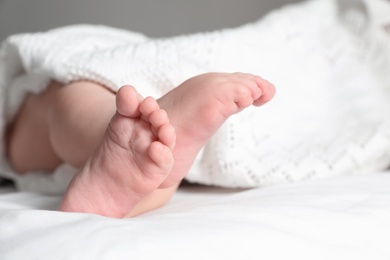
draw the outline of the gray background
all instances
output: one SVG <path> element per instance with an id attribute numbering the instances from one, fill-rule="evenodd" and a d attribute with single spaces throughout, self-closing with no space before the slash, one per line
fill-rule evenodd
<path id="1" fill-rule="evenodd" d="M 103 24 L 141 32 L 152 37 L 165 37 L 179 34 L 218 29 L 228 27 L 232 27 L 256 20 L 271 10 L 289 3 L 297 2 L 300 0 L 132 0 L 13 0 L 0 0 L 0 40 L 11 34 L 23 32 L 31 32 L 47 30 L 56 27 L 72 24 L 82 23 Z"/>

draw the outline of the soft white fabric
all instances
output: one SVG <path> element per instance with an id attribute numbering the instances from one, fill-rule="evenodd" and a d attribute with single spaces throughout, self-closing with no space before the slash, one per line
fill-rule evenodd
<path id="1" fill-rule="evenodd" d="M 378 174 L 348 176 L 239 191 L 227 190 L 208 187 L 189 187 L 180 189 L 167 206 L 151 213 L 132 219 L 111 219 L 93 215 L 50 211 L 58 205 L 60 198 L 28 193 L 9 193 L 0 195 L 0 258 L 8 260 L 33 259 L 75 259 L 92 260 L 153 259 L 172 260 L 177 259 L 256 260 L 261 259 L 274 260 L 278 259 L 321 260 L 337 259 L 348 260 L 390 260 L 390 188 L 390 172 Z"/>
<path id="2" fill-rule="evenodd" d="M 271 103 L 261 108 L 252 108 L 231 118 L 209 142 L 199 156 L 187 177 L 191 181 L 229 187 L 246 187 L 263 186 L 347 174 L 365 173 L 386 168 L 390 162 L 390 57 L 390 41 L 383 28 L 390 8 L 387 2 L 379 0 L 366 1 L 367 12 L 351 7 L 342 11 L 338 9 L 337 1 L 316 0 L 284 8 L 254 23 L 237 28 L 164 39 L 150 39 L 142 35 L 101 26 L 77 26 L 58 29 L 44 33 L 19 35 L 9 38 L 2 46 L 0 60 L 1 113 L 5 115 L 1 126 L 15 114 L 25 91 L 39 92 L 44 89 L 49 79 L 55 79 L 64 83 L 82 79 L 99 82 L 114 90 L 124 84 L 134 84 L 142 94 L 158 97 L 191 76 L 209 71 L 241 71 L 259 74 L 277 85 L 277 95 Z M 3 160 L 3 167 L 7 172 L 6 161 Z M 39 188 L 45 185 L 33 185 Z"/>

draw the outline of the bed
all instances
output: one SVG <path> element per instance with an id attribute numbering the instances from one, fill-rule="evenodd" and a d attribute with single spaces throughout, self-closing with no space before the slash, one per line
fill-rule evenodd
<path id="1" fill-rule="evenodd" d="M 181 187 L 172 199 L 165 207 L 133 219 L 113 219 L 87 214 L 54 212 L 61 197 L 19 192 L 15 192 L 11 186 L 2 186 L 0 198 L 0 245 L 1 259 L 184 259 L 341 259 L 346 260 L 371 259 L 390 259 L 390 222 L 390 171 L 361 176 L 345 176 L 325 180 L 245 190 L 235 190 L 193 185 Z"/>
<path id="2" fill-rule="evenodd" d="M 271 182 L 261 187 L 243 188 L 225 188 L 214 186 L 212 181 L 206 185 L 184 183 L 166 206 L 134 218 L 114 219 L 91 214 L 67 213 L 55 211 L 61 199 L 56 187 L 49 185 L 53 181 L 41 175 L 31 176 L 35 181 L 41 178 L 40 187 L 45 186 L 45 192 L 39 192 L 31 178 L 16 186 L 11 182 L 3 180 L 0 184 L 0 259 L 14 260 L 23 259 L 221 259 L 373 259 L 390 259 L 390 203 L 389 138 L 386 125 L 362 136 L 373 149 L 363 151 L 375 153 L 374 160 L 362 152 L 362 147 L 356 144 L 350 152 L 355 156 L 354 167 L 360 163 L 359 158 L 366 158 L 365 164 L 371 167 L 358 167 L 354 170 L 345 170 L 337 176 L 326 176 L 329 170 L 345 165 L 343 160 L 337 160 L 344 153 L 335 153 L 334 160 L 318 178 L 310 178 L 298 167 L 289 175 L 302 177 L 294 180 Z M 361 10 L 361 2 L 339 0 L 339 8 L 343 9 L 352 6 L 352 10 Z M 299 54 L 317 51 L 316 46 L 309 46 L 308 52 L 293 41 L 291 47 Z M 359 17 L 352 11 L 349 18 L 356 25 L 369 14 L 363 11 Z M 284 79 L 280 79 L 278 83 L 290 82 L 295 70 L 290 74 L 285 70 Z M 322 48 L 328 51 L 326 57 L 340 56 L 337 49 Z M 387 17 L 390 9 L 380 8 L 383 17 Z M 293 37 L 296 31 L 287 31 L 285 37 Z M 326 0 L 316 0 L 311 2 L 329 5 Z M 300 15 L 300 6 L 293 8 L 296 16 Z M 324 11 L 313 4 L 309 10 Z M 313 54 L 313 62 L 324 63 Z M 288 49 L 280 57 L 290 55 Z M 271 75 L 279 74 L 263 68 Z M 338 100 L 342 106 L 348 99 Z M 196 182 L 197 175 L 193 175 L 191 181 Z M 382 119 L 388 115 L 382 110 Z M 385 1 L 375 0 L 386 6 Z M 311 154 L 302 154 L 310 159 Z M 359 26 L 352 29 L 360 30 Z M 287 91 L 287 96 L 293 93 Z"/>

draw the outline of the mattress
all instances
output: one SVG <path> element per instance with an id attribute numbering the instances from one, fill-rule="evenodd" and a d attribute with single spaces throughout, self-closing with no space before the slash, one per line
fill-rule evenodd
<path id="1" fill-rule="evenodd" d="M 55 212 L 61 197 L 19 192 L 15 192 L 12 187 L 2 187 L 0 198 L 0 258 L 9 260 L 30 259 L 266 259 L 340 259 L 347 260 L 372 259 L 370 260 L 390 259 L 390 221 L 390 172 L 380 172 L 367 175 L 355 175 L 254 189 L 227 189 L 205 186 L 183 186 L 166 206 L 155 211 L 132 219 L 114 219 L 88 214 Z"/>

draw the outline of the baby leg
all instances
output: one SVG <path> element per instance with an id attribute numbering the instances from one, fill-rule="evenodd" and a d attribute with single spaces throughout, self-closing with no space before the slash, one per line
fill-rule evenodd
<path id="1" fill-rule="evenodd" d="M 50 102 L 52 107 L 46 120 L 52 148 L 61 160 L 76 166 L 83 166 L 72 182 L 60 206 L 61 210 L 96 213 L 108 216 L 122 217 L 128 212 L 132 216 L 160 206 L 169 199 L 190 168 L 197 154 L 207 141 L 230 116 L 241 111 L 251 105 L 259 106 L 269 101 L 274 94 L 274 87 L 268 82 L 255 75 L 239 73 L 230 74 L 208 73 L 188 80 L 162 97 L 156 102 L 153 98 L 141 99 L 131 87 L 118 91 L 116 106 L 114 101 L 108 101 L 114 98 L 113 94 L 102 88 L 106 92 L 90 96 L 92 92 L 87 90 L 83 95 L 78 90 L 72 91 L 72 85 L 55 90 Z M 75 83 L 86 89 L 90 83 Z M 177 137 L 175 146 L 173 137 Z M 114 117 L 110 120 L 110 116 L 115 113 Z M 168 113 L 169 119 L 165 114 L 164 110 Z M 103 131 L 107 126 L 106 135 Z"/>
<path id="2" fill-rule="evenodd" d="M 159 137 L 154 135 L 151 130 L 160 135 L 169 147 L 173 147 L 174 139 L 174 130 L 169 125 L 166 115 L 153 100 L 147 99 L 144 105 L 135 90 L 129 87 L 123 89 L 117 96 L 118 112 L 111 121 L 116 109 L 115 95 L 105 88 L 89 82 L 78 82 L 65 86 L 53 83 L 47 91 L 39 95 L 29 95 L 25 103 L 11 129 L 8 150 L 8 154 L 15 169 L 24 172 L 36 170 L 52 170 L 64 161 L 76 167 L 82 167 L 65 196 L 60 208 L 69 211 L 82 211 L 117 217 L 126 215 L 134 207 L 129 215 L 135 215 L 160 206 L 168 200 L 177 187 L 155 190 L 168 173 L 172 163 L 171 152 L 162 153 L 157 142 Z M 152 169 L 153 173 L 157 172 L 156 176 L 160 178 L 149 191 L 144 182 L 139 187 L 144 188 L 140 194 L 127 194 L 116 187 L 114 192 L 105 192 L 98 184 L 104 180 L 97 172 L 92 174 L 96 179 L 86 181 L 87 174 L 79 174 L 90 168 L 91 163 L 85 164 L 93 154 L 99 154 L 107 164 L 120 169 L 127 161 L 139 163 L 142 167 L 149 165 L 159 163 L 158 167 Z M 116 129 L 111 137 L 115 135 L 119 128 L 125 128 L 137 136 L 136 142 L 132 142 L 138 151 L 124 159 L 122 165 L 107 162 L 110 152 L 105 157 L 95 151 L 101 151 L 102 140 L 108 140 L 104 136 L 110 121 L 116 123 L 115 128 L 112 123 L 110 129 Z M 105 204 L 116 205 L 108 201 L 110 197 L 117 194 L 128 199 L 113 199 L 117 201 L 125 201 L 131 205 L 121 205 L 119 209 L 108 208 Z M 97 198 L 96 193 L 107 196 L 99 199 L 103 201 L 80 200 L 87 194 L 79 194 L 83 189 L 84 193 L 89 188 L 93 190 L 91 197 Z M 125 169 L 121 174 L 135 176 L 134 170 Z M 137 187 L 131 189 L 136 183 L 132 179 L 134 183 L 126 185 L 126 190 L 134 191 Z M 84 203 L 81 210 L 76 208 L 80 201 Z M 106 142 L 105 146 L 111 149 L 113 145 Z M 144 111 L 141 113 L 138 108 L 141 104 Z M 154 159 L 145 163 L 143 158 Z M 93 163 L 95 170 L 101 166 L 96 167 L 97 163 Z M 143 202 L 139 199 L 146 195 Z M 100 207 L 104 208 L 105 212 L 101 212 Z M 146 143 L 152 144 L 150 149 Z M 35 156 L 37 160 L 30 160 Z M 164 160 L 159 160 L 161 155 Z M 149 184 L 155 180 L 150 176 L 152 180 Z"/>

